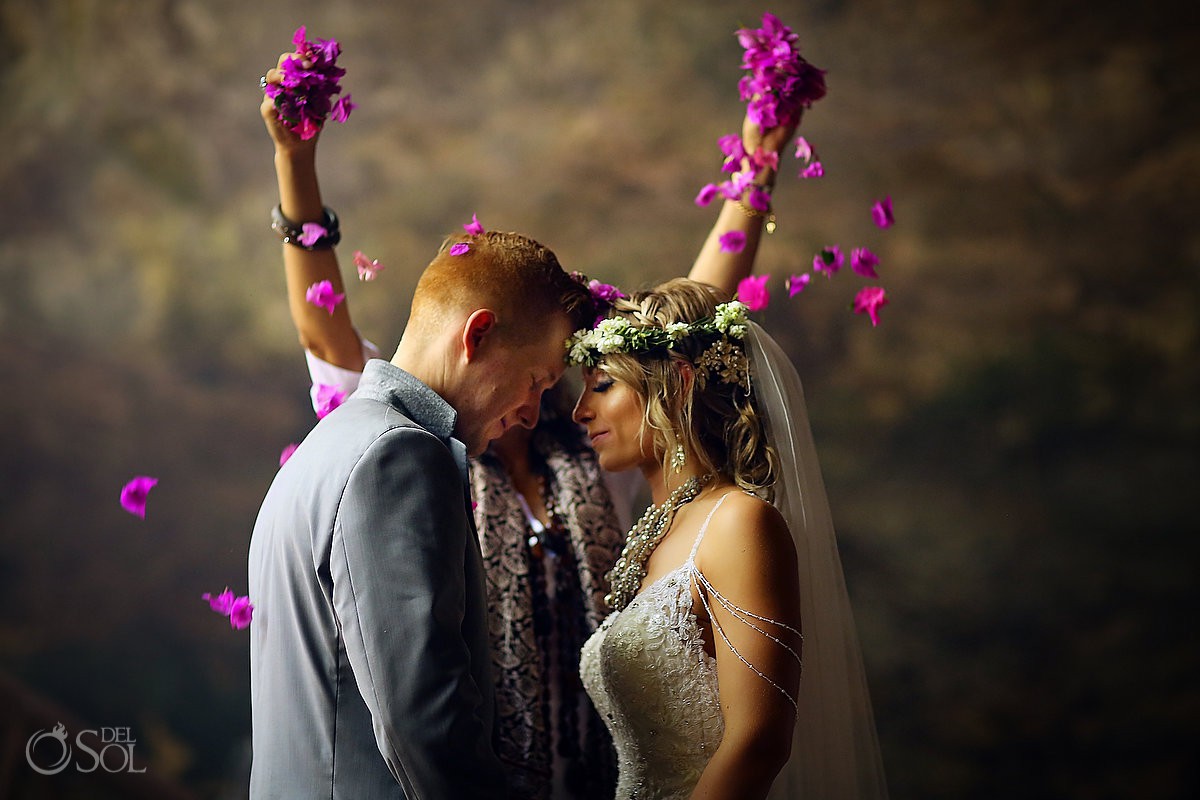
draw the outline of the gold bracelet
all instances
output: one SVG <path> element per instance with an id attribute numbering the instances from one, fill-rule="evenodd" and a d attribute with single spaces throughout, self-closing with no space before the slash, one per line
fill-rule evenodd
<path id="1" fill-rule="evenodd" d="M 767 234 L 772 234 L 777 227 L 775 215 L 770 207 L 765 211 L 760 211 L 748 206 L 743 200 L 739 199 L 735 201 L 739 209 L 748 217 L 752 218 L 761 217 L 765 218 L 765 229 Z"/>

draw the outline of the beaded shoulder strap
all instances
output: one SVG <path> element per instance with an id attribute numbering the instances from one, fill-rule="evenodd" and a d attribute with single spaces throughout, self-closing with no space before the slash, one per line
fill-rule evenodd
<path id="1" fill-rule="evenodd" d="M 782 687 L 748 661 L 731 642 L 713 613 L 708 597 L 714 598 L 720 606 L 731 614 L 734 618 L 758 632 L 789 652 L 798 664 L 802 665 L 801 655 L 789 645 L 757 623 L 761 623 L 765 626 L 774 626 L 781 636 L 785 631 L 794 634 L 802 645 L 804 635 L 792 626 L 754 613 L 737 605 L 723 596 L 708 580 L 695 564 L 695 557 L 702 539 L 714 514 L 731 492 L 722 496 L 710 511 L 693 546 L 688 565 L 693 581 L 698 584 L 697 592 L 714 629 L 734 655 L 756 674 L 776 689 L 798 710 L 796 699 Z"/>
<path id="2" fill-rule="evenodd" d="M 721 496 L 707 515 L 700 529 L 692 548 L 689 557 L 688 562 L 694 570 L 694 561 L 700 545 L 712 518 L 728 496 L 732 491 Z"/>

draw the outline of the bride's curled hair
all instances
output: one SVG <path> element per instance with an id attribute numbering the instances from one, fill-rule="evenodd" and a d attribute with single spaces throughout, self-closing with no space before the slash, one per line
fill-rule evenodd
<path id="1" fill-rule="evenodd" d="M 720 333 L 691 333 L 671 348 L 642 353 L 610 353 L 603 358 L 603 369 L 610 376 L 632 387 L 644 402 L 643 425 L 652 430 L 655 453 L 667 471 L 672 456 L 681 444 L 689 461 L 696 459 L 702 473 L 711 471 L 768 500 L 772 499 L 778 459 L 767 443 L 763 421 L 755 407 L 753 391 L 747 392 L 738 382 L 728 382 L 697 364 L 704 352 L 723 337 Z M 615 302 L 612 313 L 634 325 L 665 328 L 672 323 L 692 323 L 714 316 L 717 305 L 726 300 L 715 287 L 680 277 Z M 683 364 L 691 367 L 692 380 L 686 379 Z M 731 341 L 745 353 L 745 345 Z"/>

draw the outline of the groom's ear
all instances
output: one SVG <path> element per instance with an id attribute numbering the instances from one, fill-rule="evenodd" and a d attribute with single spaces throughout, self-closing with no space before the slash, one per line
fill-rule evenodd
<path id="1" fill-rule="evenodd" d="M 481 347 L 495 336 L 497 321 L 497 316 L 495 312 L 486 308 L 476 310 L 469 315 L 462 329 L 462 344 L 464 359 L 468 364 L 479 357 Z"/>

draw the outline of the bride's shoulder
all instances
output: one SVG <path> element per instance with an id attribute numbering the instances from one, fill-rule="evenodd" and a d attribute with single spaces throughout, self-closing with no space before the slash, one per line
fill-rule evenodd
<path id="1" fill-rule="evenodd" d="M 783 558 L 795 560 L 794 544 L 786 522 L 775 507 L 757 496 L 738 490 L 728 492 L 710 519 L 707 531 L 697 554 L 698 560 L 715 565 L 730 559 L 736 561 Z"/>

